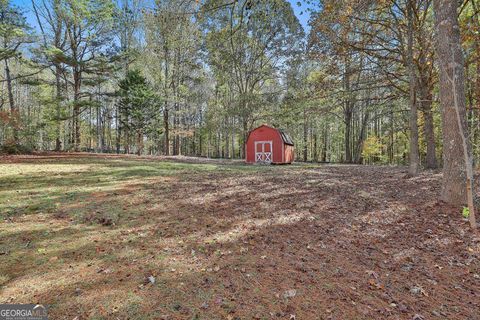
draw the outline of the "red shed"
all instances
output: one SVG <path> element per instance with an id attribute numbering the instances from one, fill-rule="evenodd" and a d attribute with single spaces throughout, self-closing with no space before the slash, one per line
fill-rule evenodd
<path id="1" fill-rule="evenodd" d="M 294 158 L 294 143 L 288 134 L 284 131 L 280 129 L 276 129 L 266 125 L 262 125 L 249 133 L 246 144 L 246 163 L 261 163 L 284 164 L 289 164 L 293 162 Z"/>

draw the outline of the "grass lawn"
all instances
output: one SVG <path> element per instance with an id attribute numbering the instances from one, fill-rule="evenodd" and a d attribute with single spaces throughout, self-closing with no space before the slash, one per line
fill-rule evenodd
<path id="1" fill-rule="evenodd" d="M 354 166 L 295 165 L 289 166 L 246 166 L 238 162 L 78 154 L 47 154 L 42 156 L 8 157 L 0 160 L 0 303 L 40 303 L 49 305 L 50 319 L 248 319 L 480 319 L 480 241 L 470 235 L 467 222 L 461 217 L 461 208 L 451 208 L 437 201 L 441 176 L 429 172 L 408 180 L 401 168 Z"/>

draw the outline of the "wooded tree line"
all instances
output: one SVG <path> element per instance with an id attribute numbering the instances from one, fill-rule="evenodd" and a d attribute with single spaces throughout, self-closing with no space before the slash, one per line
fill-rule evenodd
<path id="1" fill-rule="evenodd" d="M 42 150 L 64 150 L 151 154 L 195 155 L 232 158 L 242 157 L 244 140 L 251 128 L 261 121 L 270 121 L 281 104 L 285 86 L 282 75 L 292 61 L 305 51 L 303 30 L 289 3 L 283 0 L 261 1 L 186 0 L 152 1 L 130 0 L 113 1 L 91 0 L 44 0 L 31 2 L 31 14 L 36 22 L 35 26 L 28 26 L 24 13 L 27 9 L 14 6 L 6 0 L 2 0 L 0 9 L 2 28 L 2 60 L 6 67 L 2 78 L 0 142 L 6 147 Z"/>
<path id="2" fill-rule="evenodd" d="M 5 71 L 1 73 L 0 116 L 0 142 L 5 150 L 64 150 L 241 158 L 244 153 L 244 142 L 250 130 L 263 122 L 286 129 L 294 138 L 298 160 L 355 163 L 409 164 L 410 174 L 415 174 L 423 167 L 433 169 L 446 164 L 445 151 L 448 125 L 440 107 L 442 81 L 441 44 L 447 41 L 435 25 L 434 0 L 322 0 L 291 4 L 285 0 L 144 0 L 32 0 L 30 7 L 20 8 L 5 0 L 0 0 L 0 57 Z M 446 1 L 439 2 L 453 4 L 462 48 L 451 52 L 461 65 L 461 97 L 460 115 L 468 127 L 466 143 L 474 159 L 480 158 L 480 0 Z M 292 5 L 308 6 L 311 17 L 307 34 L 293 11 Z M 27 23 L 26 14 L 32 18 L 33 26 Z"/>

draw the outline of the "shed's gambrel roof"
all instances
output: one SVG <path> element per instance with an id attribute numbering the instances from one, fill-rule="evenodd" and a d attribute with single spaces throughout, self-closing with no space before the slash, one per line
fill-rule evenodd
<path id="1" fill-rule="evenodd" d="M 284 143 L 288 145 L 294 146 L 294 143 L 290 136 L 282 129 L 277 129 L 272 127 L 265 124 L 262 125 L 250 131 L 249 136 L 248 134 L 247 141 L 249 138 L 251 133 L 256 130 L 262 127 L 265 127 L 278 131 Z"/>
<path id="2" fill-rule="evenodd" d="M 293 140 L 291 138 L 285 131 L 286 130 L 281 129 L 277 129 L 279 132 L 285 144 L 286 144 L 294 146 Z"/>

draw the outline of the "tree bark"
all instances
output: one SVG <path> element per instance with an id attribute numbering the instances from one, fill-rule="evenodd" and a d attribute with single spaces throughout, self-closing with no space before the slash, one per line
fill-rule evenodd
<path id="1" fill-rule="evenodd" d="M 137 155 L 139 155 L 139 156 L 143 154 L 144 145 L 143 140 L 143 133 L 140 129 L 137 133 Z"/>
<path id="2" fill-rule="evenodd" d="M 55 68 L 56 98 L 57 99 L 56 104 L 56 136 L 55 151 L 60 151 L 62 147 L 61 144 L 61 120 L 62 92 L 62 85 L 61 81 L 62 71 L 60 63 L 57 62 L 54 64 Z M 55 47 L 64 51 L 62 43 L 63 25 L 62 18 L 59 12 L 61 3 L 60 0 L 54 0 L 54 11 L 56 14 L 56 23 L 54 43 Z"/>
<path id="3" fill-rule="evenodd" d="M 224 131 L 225 145 L 225 158 L 230 158 L 230 147 L 229 145 L 230 141 L 228 123 L 228 117 L 225 117 L 224 122 L 225 127 Z"/>
<path id="4" fill-rule="evenodd" d="M 8 62 L 8 58 L 4 60 L 5 64 L 5 70 L 7 86 L 9 104 L 10 106 L 10 114 L 11 118 L 10 120 L 12 125 L 13 139 L 15 144 L 19 144 L 18 131 L 18 119 L 19 115 L 15 105 L 14 97 L 13 92 L 11 75 L 9 66 Z"/>
<path id="5" fill-rule="evenodd" d="M 475 92 L 476 106 L 474 114 L 473 138 L 472 136 L 473 141 L 478 141 L 480 134 L 480 39 L 477 40 L 476 50 L 477 54 L 476 69 Z M 472 150 L 472 156 L 476 159 L 475 155 L 478 157 L 479 150 L 477 146 L 476 150 Z M 475 118 L 476 115 L 476 120 Z"/>
<path id="6" fill-rule="evenodd" d="M 55 64 L 55 72 L 56 94 L 56 136 L 55 151 L 60 151 L 61 149 L 61 119 L 60 121 L 61 115 L 61 105 L 62 99 L 61 86 L 62 88 L 61 81 L 61 69 L 59 65 L 60 64 Z"/>
<path id="7" fill-rule="evenodd" d="M 73 110 L 74 126 L 73 131 L 74 129 L 74 150 L 78 152 L 79 150 L 80 152 L 80 103 L 79 99 L 80 93 L 80 82 L 81 77 L 80 72 L 76 71 L 74 71 L 74 93 Z"/>
<path id="8" fill-rule="evenodd" d="M 235 123 L 234 118 L 232 118 L 231 137 L 231 158 L 234 159 L 236 157 L 235 152 Z"/>
<path id="9" fill-rule="evenodd" d="M 422 107 L 424 119 L 424 133 L 426 144 L 427 149 L 426 154 L 426 168 L 431 169 L 437 169 L 436 152 L 436 147 L 434 131 L 434 127 L 433 114 L 431 106 L 431 102 L 421 102 L 429 105 Z"/>
<path id="10" fill-rule="evenodd" d="M 389 145 L 388 149 L 389 161 L 390 164 L 393 164 L 394 160 L 394 155 L 395 151 L 394 146 L 394 128 L 395 130 L 394 121 L 394 115 L 393 108 L 394 107 L 390 106 L 389 118 Z"/>
<path id="11" fill-rule="evenodd" d="M 169 149 L 170 149 L 169 132 L 169 117 L 168 104 L 169 103 L 165 102 L 165 108 L 163 113 L 164 121 L 164 131 L 165 129 L 164 136 L 164 153 L 167 157 L 170 154 Z"/>
<path id="12" fill-rule="evenodd" d="M 420 68 L 420 75 L 418 81 L 419 92 L 420 102 L 420 108 L 424 118 L 424 128 L 423 132 L 426 145 L 426 169 L 433 169 L 437 168 L 436 152 L 436 148 L 434 128 L 434 124 L 432 106 L 432 98 L 433 85 L 430 84 L 430 80 L 431 81 L 425 73 L 425 71 Z M 426 62 L 421 60 L 420 64 L 425 64 Z"/>
<path id="13" fill-rule="evenodd" d="M 304 107 L 303 114 L 303 138 L 303 161 L 306 162 L 307 162 L 308 158 L 308 135 L 307 116 L 306 110 Z"/>
<path id="14" fill-rule="evenodd" d="M 363 161 L 362 155 L 362 151 L 366 136 L 366 131 L 369 118 L 369 111 L 367 110 L 364 115 L 363 117 L 359 135 L 357 143 L 354 162 L 357 164 L 361 164 Z"/>
<path id="15" fill-rule="evenodd" d="M 419 160 L 418 133 L 418 126 L 417 121 L 418 117 L 417 113 L 416 92 L 416 75 L 413 54 L 413 35 L 414 31 L 413 20 L 413 4 L 412 0 L 409 0 L 407 4 L 408 24 L 408 34 L 407 57 L 407 61 L 409 73 L 409 92 L 410 120 L 410 148 L 409 175 L 414 176 L 418 174 L 419 170 L 419 166 L 420 158 Z"/>
<path id="16" fill-rule="evenodd" d="M 344 134 L 345 152 L 345 162 L 347 163 L 351 163 L 352 161 L 351 143 L 350 142 L 352 122 L 353 113 L 350 106 L 350 100 L 345 103 L 347 104 L 346 108 L 344 112 L 345 132 Z"/>
<path id="17" fill-rule="evenodd" d="M 354 103 L 352 97 L 350 75 L 351 71 L 350 64 L 350 58 L 348 54 L 346 54 L 344 60 L 345 68 L 343 76 L 343 88 L 346 95 L 344 99 L 343 112 L 345 126 L 344 139 L 345 153 L 344 158 L 344 162 L 348 163 L 352 163 L 352 154 L 351 139 L 352 127 L 353 111 Z"/>
<path id="18" fill-rule="evenodd" d="M 242 119 L 243 125 L 243 133 L 242 150 L 242 158 L 245 158 L 246 154 L 246 144 L 248 136 L 248 123 L 246 118 L 245 117 Z"/>
<path id="19" fill-rule="evenodd" d="M 121 144 L 121 136 L 122 132 L 120 114 L 119 108 L 118 104 L 115 108 L 115 112 L 116 130 L 116 153 L 119 154 L 120 154 Z"/>
<path id="20" fill-rule="evenodd" d="M 165 132 L 164 133 L 164 153 L 167 157 L 170 153 L 169 122 L 169 107 L 168 103 L 169 95 L 169 91 L 168 93 L 169 88 L 168 84 L 169 80 L 169 60 L 168 62 L 169 54 L 169 49 L 165 40 L 163 47 L 165 56 L 164 71 L 164 89 L 165 99 L 163 115 L 164 127 Z"/>
<path id="21" fill-rule="evenodd" d="M 323 138 L 322 155 L 322 162 L 327 162 L 328 141 L 328 123 L 326 122 L 324 126 L 323 134 Z"/>
<path id="22" fill-rule="evenodd" d="M 434 0 L 435 23 L 437 35 L 436 48 L 440 70 L 440 103 L 442 110 L 443 122 L 442 126 L 444 145 L 443 151 L 444 161 L 443 179 L 441 195 L 443 200 L 451 204 L 459 206 L 468 204 L 470 211 L 470 223 L 472 228 L 476 229 L 475 213 L 473 203 L 473 173 L 471 151 L 466 118 L 465 97 L 464 59 L 461 45 L 460 32 L 457 15 L 458 2 L 449 0 Z"/>

